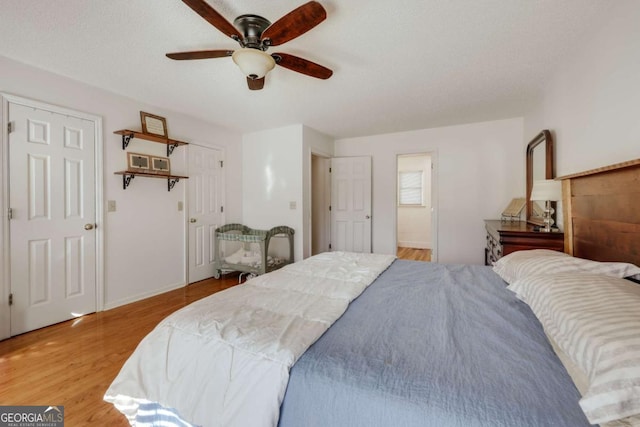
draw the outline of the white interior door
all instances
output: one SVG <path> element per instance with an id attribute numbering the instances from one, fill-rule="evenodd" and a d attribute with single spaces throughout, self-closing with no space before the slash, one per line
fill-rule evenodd
<path id="1" fill-rule="evenodd" d="M 189 154 L 189 273 L 189 282 L 191 283 L 212 277 L 214 273 L 214 261 L 215 229 L 224 224 L 223 199 L 224 192 L 223 151 L 190 144 L 188 148 Z"/>
<path id="2" fill-rule="evenodd" d="M 12 218 L 9 223 L 10 245 L 10 285 L 13 304 L 11 308 L 11 336 L 96 311 L 96 238 L 95 125 L 92 121 L 9 102 L 9 119 L 12 129 L 9 135 L 9 203 Z"/>
<path id="3" fill-rule="evenodd" d="M 371 157 L 345 157 L 331 159 L 331 245 L 332 250 L 371 253 L 371 161 Z"/>

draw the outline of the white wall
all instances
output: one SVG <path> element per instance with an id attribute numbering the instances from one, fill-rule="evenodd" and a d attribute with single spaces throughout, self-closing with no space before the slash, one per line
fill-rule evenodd
<path id="1" fill-rule="evenodd" d="M 241 135 L 172 111 L 165 110 L 1 57 L 0 58 L 0 91 L 101 116 L 103 120 L 104 168 L 104 200 L 116 200 L 117 212 L 104 212 L 104 224 L 98 224 L 103 229 L 105 250 L 104 265 L 104 300 L 106 309 L 184 285 L 186 280 L 185 237 L 187 181 L 182 180 L 168 193 L 166 180 L 137 177 L 126 190 L 122 190 L 122 177 L 112 173 L 126 168 L 126 154 L 121 148 L 121 137 L 112 132 L 121 129 L 141 129 L 139 110 L 166 117 L 169 136 L 179 140 L 223 148 L 226 153 L 226 190 L 227 194 L 225 210 L 228 220 L 241 221 L 242 203 L 241 196 Z M 128 151 L 166 155 L 165 146 L 135 139 L 129 144 Z M 172 173 L 187 175 L 186 147 L 178 147 L 171 156 Z M 177 212 L 178 201 L 184 201 L 185 211 Z M 0 212 L 6 212 L 5 206 L 1 206 Z"/>
<path id="2" fill-rule="evenodd" d="M 243 176 L 242 180 L 243 216 L 243 224 L 255 229 L 269 229 L 275 226 L 284 225 L 294 228 L 294 260 L 302 260 L 303 222 L 302 214 L 303 208 L 302 155 L 303 149 L 301 124 L 281 128 L 247 134 L 243 135 Z M 295 208 L 291 209 L 290 203 L 295 203 Z"/>
<path id="3" fill-rule="evenodd" d="M 586 36 L 583 43 L 558 66 L 558 70 L 545 89 L 543 100 L 525 118 L 524 145 L 543 128 L 549 128 L 555 136 L 556 175 L 560 176 L 633 159 L 640 157 L 640 2 L 636 1 L 611 2 L 611 12 L 599 20 L 602 25 Z"/>
<path id="4" fill-rule="evenodd" d="M 438 261 L 444 263 L 461 263 L 482 264 L 485 241 L 484 219 L 497 218 L 513 197 L 523 197 L 525 188 L 524 166 L 525 162 L 525 151 L 522 146 L 523 134 L 523 120 L 519 118 L 496 121 L 340 140 L 336 141 L 335 156 L 372 156 L 373 162 L 373 252 L 395 254 L 396 158 L 398 154 L 429 152 L 433 154 L 435 203 L 437 226 L 434 235 Z"/>
<path id="5" fill-rule="evenodd" d="M 423 205 L 419 206 L 397 206 L 397 245 L 400 247 L 431 249 L 431 224 L 432 220 L 431 209 L 431 159 L 429 155 L 407 155 L 398 157 L 398 175 L 401 172 L 408 172 L 423 171 Z"/>
<path id="6" fill-rule="evenodd" d="M 267 229 L 280 225 L 287 225 L 295 230 L 294 247 L 294 257 L 297 261 L 309 256 L 311 251 L 311 196 L 311 153 L 321 153 L 330 156 L 333 150 L 333 139 L 303 125 L 293 125 L 286 127 L 247 134 L 243 135 L 243 223 L 252 228 Z M 295 208 L 290 207 L 295 202 Z"/>

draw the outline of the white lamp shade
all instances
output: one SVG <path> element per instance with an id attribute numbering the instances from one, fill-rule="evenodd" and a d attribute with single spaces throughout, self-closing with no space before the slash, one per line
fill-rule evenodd
<path id="1" fill-rule="evenodd" d="M 233 60 L 247 77 L 254 79 L 258 79 L 264 77 L 268 72 L 274 68 L 275 64 L 275 60 L 268 54 L 258 49 L 250 48 L 243 48 L 235 51 L 232 55 Z"/>
<path id="2" fill-rule="evenodd" d="M 536 180 L 533 184 L 530 200 L 535 201 L 557 201 L 561 200 L 562 196 L 561 187 L 561 182 L 553 180 Z"/>

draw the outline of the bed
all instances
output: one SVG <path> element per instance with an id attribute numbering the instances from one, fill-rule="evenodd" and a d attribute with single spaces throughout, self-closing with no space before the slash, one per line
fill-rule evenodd
<path id="1" fill-rule="evenodd" d="M 212 408 L 210 413 L 192 419 L 190 409 L 181 407 L 183 402 L 201 398 L 186 387 L 177 401 L 139 395 L 130 421 L 139 425 L 156 425 L 160 419 L 167 425 L 211 425 L 348 426 L 543 426 L 591 426 L 581 402 L 588 397 L 572 377 L 571 354 L 562 354 L 566 344 L 547 335 L 563 327 L 537 312 L 523 289 L 529 285 L 517 276 L 506 281 L 491 266 L 443 265 L 396 260 L 376 268 L 375 277 L 365 285 L 345 267 L 342 276 L 334 277 L 333 268 L 312 257 L 308 265 L 316 263 L 313 275 L 286 286 L 295 292 L 304 292 L 304 282 L 322 288 L 318 276 L 357 285 L 354 294 L 336 295 L 337 285 L 327 294 L 330 301 L 342 300 L 331 319 L 322 319 L 323 325 L 299 352 L 290 354 L 282 370 L 287 382 L 273 387 L 270 408 L 265 416 L 223 418 L 227 407 L 239 414 L 262 412 L 263 399 L 251 394 L 255 385 L 240 386 L 239 401 L 227 402 L 226 391 L 223 404 L 213 401 L 201 403 Z M 602 266 L 615 275 L 615 285 L 635 293 L 637 284 L 618 278 L 639 273 L 632 264 L 639 265 L 638 243 L 640 239 L 640 160 L 563 178 L 566 246 L 573 255 L 598 261 L 625 261 L 625 268 L 596 262 L 597 273 L 579 278 L 601 277 Z M 138 372 L 159 355 L 170 352 L 153 344 L 152 358 L 137 358 L 128 371 Z M 110 402 L 122 389 L 122 371 L 106 395 Z M 290 268 L 303 268 L 295 264 L 252 280 L 268 280 Z M 351 263 L 365 276 L 366 256 Z M 553 262 L 567 264 L 575 258 L 558 253 Z M 216 304 L 216 295 L 198 305 L 201 314 L 206 312 L 206 304 Z M 194 384 L 204 380 L 193 375 L 182 380 Z M 637 425 L 633 417 L 622 420 L 619 425 Z M 136 383 L 131 394 L 149 390 Z M 124 378 L 132 383 L 145 381 L 125 374 Z M 640 383 L 631 393 L 640 400 Z M 204 365 L 203 359 L 195 359 L 191 365 Z M 274 382 L 269 375 L 260 375 L 269 384 Z M 162 373 L 162 363 L 151 372 Z M 353 255 L 339 254 L 343 261 Z M 201 326 L 187 326 L 201 332 Z M 636 315 L 631 305 L 629 317 Z M 552 271 L 560 271 L 555 263 Z M 542 309 L 550 305 L 543 301 Z"/>

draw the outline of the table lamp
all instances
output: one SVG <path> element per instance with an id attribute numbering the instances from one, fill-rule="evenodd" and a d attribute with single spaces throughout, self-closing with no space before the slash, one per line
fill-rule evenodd
<path id="1" fill-rule="evenodd" d="M 551 201 L 558 201 L 562 199 L 561 182 L 550 179 L 546 180 L 537 180 L 533 182 L 530 200 L 533 201 L 545 201 L 545 207 L 543 217 L 545 226 L 542 231 L 547 232 L 551 232 L 551 227 L 554 223 L 552 216 L 554 210 L 551 206 Z"/>

